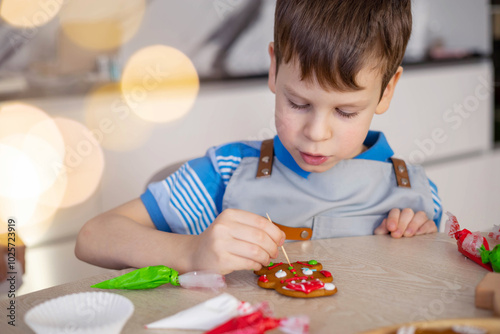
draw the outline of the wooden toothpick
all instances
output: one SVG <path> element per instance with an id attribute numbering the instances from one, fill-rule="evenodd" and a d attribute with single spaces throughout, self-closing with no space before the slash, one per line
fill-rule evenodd
<path id="1" fill-rule="evenodd" d="M 285 250 L 282 244 L 281 248 L 285 256 L 290 267 L 292 266 Z M 271 223 L 273 223 L 268 214 L 267 212 L 266 215 L 268 219 Z"/>
<path id="2" fill-rule="evenodd" d="M 292 266 L 285 250 L 283 246 L 281 246 L 283 252 L 285 256 L 290 267 L 292 267 Z"/>

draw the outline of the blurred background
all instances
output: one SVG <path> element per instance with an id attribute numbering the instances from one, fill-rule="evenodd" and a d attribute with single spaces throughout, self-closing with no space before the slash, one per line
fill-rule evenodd
<path id="1" fill-rule="evenodd" d="M 274 0 L 1 0 L 0 8 L 0 222 L 4 228 L 9 217 L 16 218 L 16 231 L 25 241 L 27 267 L 21 294 L 100 273 L 106 270 L 77 261 L 73 253 L 75 238 L 82 225 L 96 215 L 139 196 L 155 173 L 171 164 L 204 154 L 208 147 L 235 140 L 261 140 L 274 136 L 274 95 L 267 89 L 268 43 L 273 40 Z M 429 176 L 438 186 L 445 210 L 453 212 L 463 226 L 472 230 L 487 231 L 500 221 L 500 152 L 496 143 L 500 141 L 500 92 L 497 84 L 500 66 L 500 1 L 478 0 L 413 0 L 414 23 L 413 32 L 404 60 L 404 72 L 389 112 L 375 118 L 371 128 L 384 131 L 397 156 L 425 166 Z"/>

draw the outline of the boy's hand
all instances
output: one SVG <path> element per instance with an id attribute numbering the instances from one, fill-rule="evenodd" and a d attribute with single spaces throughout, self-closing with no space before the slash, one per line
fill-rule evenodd
<path id="1" fill-rule="evenodd" d="M 374 234 L 378 235 L 390 233 L 393 238 L 407 237 L 411 237 L 415 235 L 419 235 L 438 232 L 434 221 L 428 219 L 426 214 L 423 210 L 416 213 L 411 209 L 407 208 L 402 210 L 398 209 L 392 209 L 389 213 L 388 217 L 375 229 Z"/>
<path id="2" fill-rule="evenodd" d="M 259 270 L 262 266 L 269 265 L 270 259 L 278 257 L 278 247 L 284 244 L 285 234 L 280 229 L 263 217 L 243 210 L 229 209 L 223 211 L 205 231 L 193 240 L 195 249 L 192 254 L 191 263 L 194 269 L 208 269 L 217 271 L 225 275 L 235 270 Z"/>

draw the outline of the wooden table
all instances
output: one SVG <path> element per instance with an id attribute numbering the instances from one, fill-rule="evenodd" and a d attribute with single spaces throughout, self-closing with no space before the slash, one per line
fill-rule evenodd
<path id="1" fill-rule="evenodd" d="M 259 288 L 256 284 L 257 277 L 250 271 L 239 271 L 226 276 L 227 287 L 226 291 L 239 299 L 255 303 L 266 300 L 278 317 L 305 314 L 310 316 L 311 333 L 354 333 L 396 324 L 414 321 L 453 318 L 492 318 L 492 311 L 474 308 L 474 288 L 488 271 L 458 253 L 456 242 L 444 234 L 434 234 L 411 238 L 393 239 L 388 236 L 370 236 L 287 243 L 285 247 L 291 261 L 316 259 L 332 272 L 339 292 L 335 296 L 309 299 L 293 299 L 278 294 L 274 291 Z M 199 333 L 195 331 L 155 330 L 144 330 L 144 325 L 195 305 L 215 296 L 213 292 L 192 291 L 168 285 L 145 291 L 132 291 L 118 290 L 112 291 L 130 299 L 135 305 L 134 313 L 125 326 L 123 333 Z M 72 293 L 93 290 L 90 285 L 128 271 L 116 271 L 20 296 L 16 301 L 16 327 L 7 326 L 6 317 L 7 299 L 0 303 L 2 317 L 0 321 L 0 333 L 32 333 L 23 320 L 26 311 L 45 300 Z M 287 261 L 281 254 L 279 261 Z"/>

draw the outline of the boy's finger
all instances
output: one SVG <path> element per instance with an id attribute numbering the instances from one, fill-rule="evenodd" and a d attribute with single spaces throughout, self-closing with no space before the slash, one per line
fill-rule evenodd
<path id="1" fill-rule="evenodd" d="M 399 224 L 400 216 L 401 212 L 400 209 L 395 208 L 390 211 L 387 218 L 387 228 L 389 232 L 393 232 L 397 230 Z"/>
<path id="2" fill-rule="evenodd" d="M 249 212 L 242 210 L 236 210 L 234 209 L 230 211 L 233 216 L 233 220 L 262 230 L 266 232 L 275 243 L 279 246 L 283 245 L 285 238 L 285 233 L 279 229 L 276 225 L 272 223 L 265 217 Z"/>
<path id="3" fill-rule="evenodd" d="M 420 235 L 437 232 L 437 227 L 434 221 L 430 220 L 428 220 L 417 230 L 416 235 Z"/>
<path id="4" fill-rule="evenodd" d="M 387 228 L 387 219 L 384 219 L 380 225 L 374 230 L 374 234 L 377 235 L 389 234 L 389 230 Z"/>
<path id="5" fill-rule="evenodd" d="M 427 221 L 428 219 L 426 213 L 423 211 L 418 211 L 408 225 L 403 235 L 406 237 L 410 237 L 414 235 Z"/>
<path id="6" fill-rule="evenodd" d="M 265 230 L 249 225 L 244 224 L 235 222 L 233 226 L 235 228 L 231 228 L 230 233 L 233 238 L 237 240 L 242 241 L 255 246 L 255 249 L 251 249 L 247 257 L 257 261 L 257 258 L 259 250 L 265 253 L 269 257 L 273 258 L 277 257 L 278 253 L 278 247 L 276 243 L 269 235 Z"/>
<path id="7" fill-rule="evenodd" d="M 279 228 L 273 223 L 268 220 L 267 218 L 261 217 L 260 218 L 265 220 L 260 223 L 264 226 L 259 228 L 262 228 L 269 235 L 276 244 L 276 245 L 281 246 L 284 244 L 286 238 L 286 234 Z"/>
<path id="8" fill-rule="evenodd" d="M 391 236 L 395 238 L 399 238 L 402 236 L 408 225 L 414 216 L 414 211 L 408 208 L 406 208 L 401 211 L 401 213 L 399 217 L 398 226 L 396 230 L 391 232 Z"/>
<path id="9" fill-rule="evenodd" d="M 259 270 L 261 266 L 268 265 L 270 261 L 269 254 L 257 245 L 249 243 L 244 241 L 238 240 L 232 240 L 228 245 L 228 252 L 237 258 L 234 259 L 234 264 L 235 270 L 248 269 Z"/>

